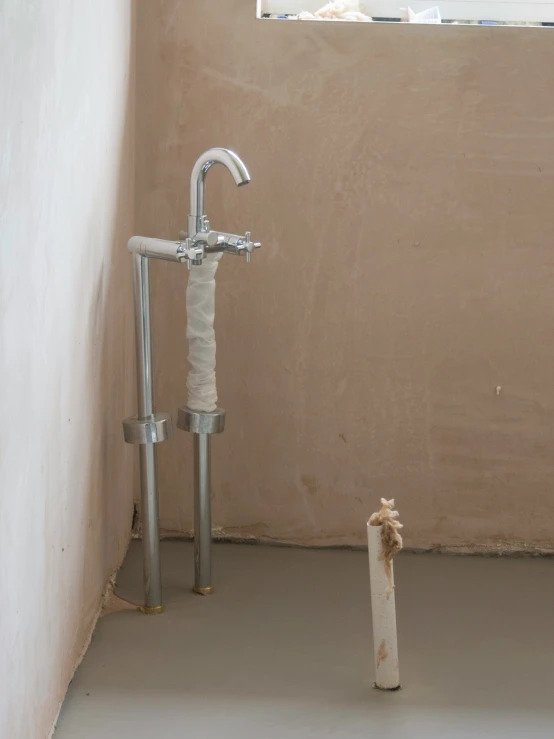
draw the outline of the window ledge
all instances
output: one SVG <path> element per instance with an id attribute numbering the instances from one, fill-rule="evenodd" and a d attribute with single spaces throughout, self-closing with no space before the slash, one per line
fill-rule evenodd
<path id="1" fill-rule="evenodd" d="M 404 20 L 401 16 L 401 4 L 410 6 L 415 13 L 438 6 L 442 19 L 442 24 L 484 25 L 489 26 L 554 26 L 554 2 L 550 0 L 443 0 L 376 0 L 365 0 L 365 13 L 376 22 L 400 22 Z M 258 0 L 258 17 L 264 19 L 291 20 L 299 20 L 298 15 L 301 11 L 316 12 L 326 0 Z M 320 22 L 359 23 L 355 21 L 321 19 L 313 19 L 311 22 Z M 310 22 L 306 20 L 300 22 Z"/>

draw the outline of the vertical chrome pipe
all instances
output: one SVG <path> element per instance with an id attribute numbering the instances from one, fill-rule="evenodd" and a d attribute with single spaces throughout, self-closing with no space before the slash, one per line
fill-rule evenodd
<path id="1" fill-rule="evenodd" d="M 139 446 L 140 465 L 143 562 L 144 602 L 143 610 L 147 613 L 158 613 L 163 611 L 162 597 L 159 534 L 158 500 L 157 491 L 157 452 L 155 444 L 150 443 Z"/>
<path id="2" fill-rule="evenodd" d="M 193 433 L 194 445 L 194 550 L 195 572 L 194 591 L 203 595 L 209 594 L 212 590 L 211 541 L 211 482 L 210 435 L 206 433 Z"/>
<path id="3" fill-rule="evenodd" d="M 137 376 L 138 418 L 146 418 L 154 413 L 153 393 L 151 321 L 150 308 L 150 292 L 149 261 L 147 257 L 134 253 L 133 258 L 134 293 L 135 305 L 136 356 Z"/>
<path id="4" fill-rule="evenodd" d="M 144 602 L 143 610 L 147 613 L 158 613 L 163 611 L 161 585 L 161 577 L 157 483 L 157 452 L 154 443 L 141 443 L 139 447 L 140 463 L 143 552 Z M 150 295 L 149 258 L 133 253 L 137 375 L 138 421 L 147 421 L 154 418 L 152 353 Z"/>
<path id="5" fill-rule="evenodd" d="M 212 573 L 211 550 L 212 539 L 211 526 L 211 435 L 223 432 L 225 425 L 225 411 L 219 408 L 211 412 L 194 411 L 185 406 L 178 409 L 177 426 L 181 429 L 192 433 L 193 437 L 194 469 L 194 548 L 195 570 L 194 591 L 205 596 L 212 592 Z"/>

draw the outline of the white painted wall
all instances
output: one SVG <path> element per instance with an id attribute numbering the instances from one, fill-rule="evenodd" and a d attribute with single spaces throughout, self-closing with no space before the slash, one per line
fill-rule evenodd
<path id="1" fill-rule="evenodd" d="M 8 739 L 41 739 L 48 735 L 74 669 L 90 636 L 108 578 L 124 557 L 132 515 L 132 450 L 122 442 L 121 419 L 134 410 L 131 270 L 125 243 L 133 229 L 133 148 L 132 71 L 133 0 L 1 0 L 0 11 L 0 431 L 0 737 Z"/>

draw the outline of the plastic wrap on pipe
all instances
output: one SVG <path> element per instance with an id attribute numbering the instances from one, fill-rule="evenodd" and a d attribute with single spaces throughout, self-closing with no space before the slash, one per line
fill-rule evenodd
<path id="1" fill-rule="evenodd" d="M 189 278 L 186 295 L 187 319 L 187 330 L 186 335 L 189 342 L 189 351 L 188 358 L 190 366 L 187 382 L 188 398 L 187 405 L 192 410 L 203 412 L 213 412 L 217 407 L 216 368 L 216 346 L 214 326 L 215 312 L 215 275 L 222 253 L 206 255 L 201 266 L 193 266 L 189 273 Z"/>

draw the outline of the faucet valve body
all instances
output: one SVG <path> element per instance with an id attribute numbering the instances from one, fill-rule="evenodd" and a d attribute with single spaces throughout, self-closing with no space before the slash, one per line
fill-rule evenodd
<path id="1" fill-rule="evenodd" d="M 181 231 L 182 245 L 180 251 L 183 257 L 182 261 L 186 261 L 189 268 L 201 265 L 206 254 L 215 253 L 226 253 L 237 256 L 245 256 L 248 264 L 251 260 L 251 255 L 254 250 L 261 247 L 261 243 L 252 241 L 250 231 L 246 232 L 244 236 L 211 230 L 208 219 L 204 215 L 200 217 L 201 228 L 203 229 L 188 237 Z M 189 224 L 196 222 L 196 218 L 189 216 Z"/>

